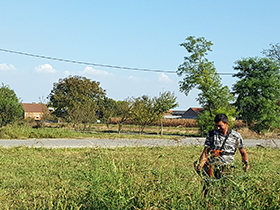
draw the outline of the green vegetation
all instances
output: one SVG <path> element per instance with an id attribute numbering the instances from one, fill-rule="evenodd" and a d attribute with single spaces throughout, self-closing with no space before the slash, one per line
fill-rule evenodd
<path id="1" fill-rule="evenodd" d="M 179 138 L 183 136 L 199 136 L 198 128 L 186 128 L 182 127 L 176 128 L 166 128 L 164 133 L 170 135 L 159 135 L 160 131 L 160 126 L 148 126 L 145 133 L 143 133 L 148 135 L 139 135 L 139 126 L 131 125 L 125 125 L 123 129 L 125 133 L 119 134 L 117 125 L 111 125 L 109 130 L 106 125 L 98 124 L 92 126 L 90 130 L 83 131 L 82 126 L 73 128 L 72 125 L 66 124 L 60 124 L 59 127 L 45 127 L 37 129 L 30 126 L 22 125 L 7 126 L 0 128 L 0 139 L 17 139 L 40 138 L 75 138 L 73 139 L 82 138 L 107 138 L 111 139 L 122 138 L 132 138 L 136 139 L 151 138 L 158 138 L 175 139 Z"/>
<path id="2" fill-rule="evenodd" d="M 0 88 L 0 127 L 4 126 L 8 124 L 18 120 L 18 119 L 22 118 L 23 113 L 23 109 L 14 91 L 7 86 L 2 83 L 2 85 Z"/>
<path id="3" fill-rule="evenodd" d="M 235 104 L 240 114 L 240 119 L 242 119 L 246 124 L 251 125 L 252 129 L 262 133 L 272 129 L 279 128 L 280 118 L 280 106 L 277 105 L 277 102 L 280 98 L 280 83 L 279 64 L 267 58 L 248 58 L 237 61 L 234 69 L 239 72 L 233 76 L 239 79 L 233 88 L 234 93 L 237 97 Z"/>
<path id="4" fill-rule="evenodd" d="M 201 193 L 202 189 L 201 178 L 193 171 L 193 163 L 199 156 L 203 147 L 178 147 L 128 148 L 102 149 L 98 148 L 76 149 L 54 149 L 16 147 L 12 148 L 0 148 L 1 168 L 0 203 L 0 209 L 185 209 L 280 209 L 280 179 L 279 175 L 280 167 L 280 150 L 260 148 L 248 148 L 251 170 L 242 178 L 241 163 L 239 155 L 236 156 L 236 175 L 230 180 L 226 181 L 224 188 L 225 192 L 222 197 L 220 193 L 221 188 L 218 183 L 211 189 L 209 196 L 203 199 Z"/>
<path id="5" fill-rule="evenodd" d="M 204 37 L 196 38 L 192 36 L 187 37 L 185 42 L 180 45 L 185 48 L 189 55 L 184 57 L 184 63 L 179 66 L 177 73 L 180 76 L 185 76 L 179 83 L 180 87 L 180 91 L 188 95 L 192 89 L 196 88 L 200 91 L 197 98 L 196 98 L 200 105 L 204 108 L 203 112 L 199 114 L 199 117 L 197 121 L 199 126 L 201 130 L 207 133 L 209 130 L 214 129 L 214 124 L 213 119 L 217 113 L 225 113 L 229 118 L 230 122 L 234 122 L 233 118 L 237 115 L 235 107 L 234 107 L 229 103 L 235 100 L 233 96 L 230 92 L 230 89 L 226 86 L 222 86 L 221 78 L 217 72 L 213 62 L 210 62 L 207 58 L 208 52 L 212 51 L 211 50 L 211 46 L 213 45 L 211 41 L 207 41 Z"/>
<path id="6" fill-rule="evenodd" d="M 168 110 L 174 108 L 179 105 L 176 102 L 177 97 L 175 97 L 175 95 L 170 92 L 163 92 L 165 93 L 160 93 L 160 97 L 149 98 L 149 97 L 144 95 L 144 96 L 133 99 L 133 101 L 131 111 L 131 115 L 132 121 L 136 124 L 140 126 L 140 133 L 143 133 L 144 128 L 148 125 L 150 125 L 159 121 L 163 119 L 163 114 Z"/>
<path id="7" fill-rule="evenodd" d="M 55 108 L 54 114 L 58 117 L 62 117 L 71 121 L 78 121 L 78 123 L 83 121 L 87 122 L 91 122 L 95 119 L 95 115 L 98 110 L 98 104 L 104 99 L 105 95 L 105 90 L 102 89 L 99 82 L 92 81 L 86 77 L 76 76 L 70 76 L 63 79 L 59 79 L 58 83 L 54 83 L 53 90 L 52 88 L 51 92 L 48 97 L 50 101 L 49 105 Z"/>

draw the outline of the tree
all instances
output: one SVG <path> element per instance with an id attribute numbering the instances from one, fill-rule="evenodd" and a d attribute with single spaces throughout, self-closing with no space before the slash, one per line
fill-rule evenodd
<path id="1" fill-rule="evenodd" d="M 67 119 L 69 116 L 69 110 L 73 114 L 74 111 L 78 106 L 80 110 L 83 106 L 89 113 L 89 107 L 95 107 L 100 105 L 104 99 L 105 95 L 105 90 L 102 89 L 99 82 L 92 81 L 84 77 L 78 76 L 70 76 L 63 79 L 59 79 L 59 83 L 54 83 L 54 87 L 48 97 L 50 101 L 49 105 L 55 108 L 54 114 L 58 117 L 63 117 Z M 94 116 L 98 110 L 94 109 L 90 111 Z M 75 115 L 77 116 L 77 112 Z M 73 120 L 73 115 L 72 118 Z"/>
<path id="2" fill-rule="evenodd" d="M 268 57 L 273 59 L 277 61 L 279 64 L 280 62 L 280 44 L 278 43 L 274 44 L 270 44 L 270 47 L 272 48 L 263 50 L 263 52 L 262 53 Z"/>
<path id="3" fill-rule="evenodd" d="M 245 58 L 240 60 L 236 62 L 234 69 L 239 72 L 233 76 L 239 79 L 234 85 L 233 89 L 234 93 L 237 97 L 235 104 L 240 114 L 242 120 L 249 125 L 253 125 L 253 129 L 259 132 L 261 131 L 263 132 L 274 128 L 279 127 L 280 117 L 280 108 L 277 104 L 277 101 L 280 97 L 280 83 L 279 64 L 270 59 L 266 58 L 254 58 Z"/>
<path id="4" fill-rule="evenodd" d="M 70 121 L 74 123 L 74 126 L 82 123 L 84 126 L 84 128 L 82 129 L 86 130 L 88 124 L 89 126 L 91 123 L 95 123 L 97 119 L 97 115 L 96 115 L 98 108 L 97 104 L 96 102 L 88 101 L 87 102 L 81 103 L 82 102 L 77 102 L 71 107 L 66 111 L 68 112 Z"/>
<path id="5" fill-rule="evenodd" d="M 119 116 L 118 125 L 118 133 L 120 134 L 122 129 L 123 123 L 127 121 L 127 120 L 131 118 L 131 116 L 132 100 L 128 98 L 126 100 L 122 101 L 117 101 L 116 103 L 116 107 L 115 114 L 118 118 Z"/>
<path id="6" fill-rule="evenodd" d="M 24 112 L 23 108 L 18 99 L 14 91 L 9 88 L 9 86 L 7 86 L 2 83 L 2 87 L 0 89 L 0 125 L 1 127 L 13 122 L 23 117 L 23 112 Z"/>
<path id="7" fill-rule="evenodd" d="M 177 98 L 174 93 L 169 92 L 171 91 L 165 91 L 167 92 L 160 93 L 158 98 L 155 97 L 154 99 L 154 103 L 155 111 L 157 111 L 160 116 L 161 122 L 161 135 L 163 135 L 163 128 L 162 119 L 165 112 L 178 106 L 178 103 L 176 102 Z"/>
<path id="8" fill-rule="evenodd" d="M 132 108 L 131 110 L 132 116 L 132 120 L 140 126 L 140 134 L 143 133 L 144 128 L 148 125 L 150 125 L 162 119 L 164 113 L 168 110 L 174 108 L 178 105 L 176 102 L 177 97 L 176 99 L 175 94 L 168 91 L 167 92 L 161 93 L 160 93 L 159 97 L 149 98 L 148 96 L 144 95 L 141 97 L 135 98 L 132 104 Z"/>
<path id="9" fill-rule="evenodd" d="M 160 119 L 158 113 L 155 112 L 153 101 L 152 99 L 145 95 L 141 96 L 143 97 L 134 98 L 131 111 L 132 115 L 131 117 L 133 121 L 133 122 L 140 126 L 140 132 L 138 133 L 142 134 L 145 127 L 156 121 L 159 121 Z"/>
<path id="10" fill-rule="evenodd" d="M 270 49 L 266 49 L 261 52 L 265 55 L 267 56 L 265 57 L 271 58 L 280 64 L 280 43 L 276 43 L 276 44 L 271 43 L 270 46 L 271 48 Z M 280 105 L 280 99 L 278 99 L 277 104 L 279 107 Z"/>
<path id="11" fill-rule="evenodd" d="M 204 108 L 204 112 L 199 115 L 204 120 L 197 120 L 203 130 L 207 130 L 212 129 L 214 125 L 213 118 L 218 110 L 223 110 L 224 113 L 232 114 L 235 115 L 234 107 L 229 104 L 234 99 L 227 86 L 222 86 L 221 79 L 216 70 L 213 63 L 209 61 L 206 57 L 211 50 L 212 42 L 208 41 L 203 37 L 199 38 L 196 38 L 190 35 L 183 44 L 179 45 L 184 47 L 190 55 L 185 57 L 184 58 L 185 62 L 178 67 L 177 74 L 180 76 L 184 75 L 185 76 L 182 81 L 179 82 L 180 90 L 182 92 L 187 96 L 193 88 L 197 88 L 200 92 L 198 95 L 197 100 L 202 107 Z M 233 116 L 228 116 L 231 118 Z"/>
<path id="12" fill-rule="evenodd" d="M 114 115 L 117 107 L 117 102 L 114 100 L 110 98 L 106 97 L 105 97 L 103 101 L 101 106 L 100 117 L 103 123 L 104 121 L 107 127 L 108 128 L 109 128 L 109 124 L 111 119 Z"/>

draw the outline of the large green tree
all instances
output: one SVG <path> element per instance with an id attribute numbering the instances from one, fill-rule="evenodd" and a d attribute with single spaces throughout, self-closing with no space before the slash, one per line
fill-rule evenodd
<path id="1" fill-rule="evenodd" d="M 236 83 L 233 88 L 234 93 L 237 97 L 235 105 L 240 113 L 241 119 L 249 125 L 253 125 L 253 128 L 258 131 L 266 131 L 274 128 L 279 127 L 280 119 L 280 108 L 277 104 L 277 101 L 280 97 L 280 83 L 279 64 L 268 58 L 245 58 L 237 61 L 234 69 L 239 72 L 233 76 L 239 79 Z"/>
<path id="2" fill-rule="evenodd" d="M 23 117 L 23 113 L 24 111 L 22 106 L 19 101 L 19 100 L 14 91 L 7 86 L 2 83 L 2 85 L 0 89 L 0 125 L 1 127 L 13 122 Z"/>
<path id="3" fill-rule="evenodd" d="M 105 94 L 105 90 L 102 89 L 99 82 L 92 81 L 86 77 L 76 76 L 70 76 L 63 79 L 59 79 L 58 83 L 54 83 L 54 87 L 48 97 L 50 101 L 49 105 L 55 108 L 54 114 L 58 117 L 64 117 L 65 119 L 69 118 L 69 114 L 72 114 L 72 120 L 74 117 L 77 122 L 77 116 L 81 116 L 89 115 L 95 115 L 99 108 L 93 109 L 91 111 L 89 107 L 98 107 L 102 104 L 102 100 L 104 100 Z M 75 110 L 78 106 L 81 112 L 84 108 L 83 113 L 78 114 Z M 89 116 L 89 120 L 85 121 L 91 121 L 93 116 Z M 86 119 L 81 119 L 84 121 Z"/>
<path id="4" fill-rule="evenodd" d="M 183 44 L 179 45 L 186 49 L 189 55 L 184 57 L 184 63 L 179 66 L 177 73 L 180 76 L 184 76 L 183 80 L 179 82 L 180 91 L 188 95 L 192 89 L 196 88 L 200 91 L 198 95 L 197 100 L 202 107 L 204 108 L 204 112 L 200 114 L 201 118 L 197 121 L 203 130 L 207 130 L 212 129 L 214 125 L 213 118 L 217 112 L 222 112 L 227 114 L 230 119 L 234 118 L 235 112 L 234 107 L 229 104 L 234 99 L 228 87 L 222 85 L 220 76 L 217 72 L 213 62 L 210 62 L 207 58 L 208 52 L 212 51 L 211 50 L 211 46 L 213 45 L 211 41 L 207 41 L 204 37 L 196 38 L 193 36 L 189 36 Z"/>

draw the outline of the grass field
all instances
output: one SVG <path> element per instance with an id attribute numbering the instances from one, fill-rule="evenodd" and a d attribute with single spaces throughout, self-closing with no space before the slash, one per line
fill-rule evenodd
<path id="1" fill-rule="evenodd" d="M 251 170 L 243 177 L 240 155 L 236 154 L 236 171 L 234 177 L 226 181 L 223 188 L 225 192 L 221 195 L 221 182 L 217 182 L 211 189 L 208 197 L 202 198 L 202 185 L 201 178 L 193 171 L 193 162 L 197 160 L 203 148 L 195 146 L 191 147 L 147 147 L 104 149 L 98 148 L 68 149 L 25 148 L 27 147 L 0 148 L 1 183 L 0 188 L 0 209 L 185 209 L 280 209 L 280 150 L 265 148 L 248 148 Z"/>
<path id="2" fill-rule="evenodd" d="M 0 139 L 17 139 L 40 138 L 71 138 L 75 139 L 84 138 L 108 138 L 106 139 L 127 138 L 139 139 L 143 138 L 174 139 L 178 139 L 186 137 L 202 137 L 198 127 L 186 127 L 182 126 L 172 127 L 164 127 L 163 132 L 164 135 L 160 135 L 161 131 L 160 126 L 147 126 L 144 131 L 143 135 L 139 135 L 139 126 L 135 125 L 123 125 L 122 133 L 118 135 L 118 126 L 115 124 L 111 124 L 109 128 L 103 124 L 95 124 L 93 125 L 85 131 L 82 129 L 83 125 L 75 127 L 71 124 L 47 124 L 47 126 L 42 128 L 36 128 L 36 124 L 32 124 L 30 125 L 26 124 L 20 125 L 10 125 L 0 128 Z M 276 130 L 272 132 L 261 135 L 254 132 L 245 127 L 240 126 L 236 125 L 233 130 L 237 130 L 242 135 L 244 139 L 280 139 L 280 130 Z"/>
<path id="3" fill-rule="evenodd" d="M 145 130 L 144 134 L 139 135 L 139 126 L 131 125 L 124 125 L 122 133 L 118 134 L 117 129 L 118 131 L 117 125 L 112 125 L 108 128 L 104 125 L 100 124 L 96 124 L 89 129 L 85 131 L 81 129 L 74 128 L 70 125 L 66 124 L 61 125 L 55 125 L 56 127 L 46 127 L 37 129 L 31 126 L 22 125 L 20 126 L 8 126 L 0 128 L 0 139 L 17 139 L 40 138 L 111 138 L 161 138 L 168 138 L 174 139 L 186 136 L 199 136 L 199 128 L 192 127 L 188 128 L 178 127 L 179 128 L 170 127 L 164 128 L 164 135 L 160 135 L 160 126 L 148 126 Z"/>

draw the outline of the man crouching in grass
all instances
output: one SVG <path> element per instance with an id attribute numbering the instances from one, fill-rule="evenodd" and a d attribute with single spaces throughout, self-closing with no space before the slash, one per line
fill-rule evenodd
<path id="1" fill-rule="evenodd" d="M 248 161 L 248 155 L 244 146 L 244 141 L 241 135 L 236 131 L 232 130 L 228 128 L 228 117 L 224 114 L 217 114 L 214 120 L 216 129 L 209 131 L 204 145 L 204 149 L 201 155 L 198 166 L 195 163 L 195 170 L 200 174 L 201 170 L 209 176 L 214 178 L 219 179 L 225 175 L 230 173 L 233 160 L 234 160 L 235 153 L 238 147 L 240 153 L 242 157 L 242 161 L 244 165 L 244 171 L 247 172 L 250 167 Z M 207 183 L 203 190 L 204 192 L 204 196 L 206 196 L 209 187 L 209 183 Z M 209 152 L 210 154 L 208 158 Z"/>

